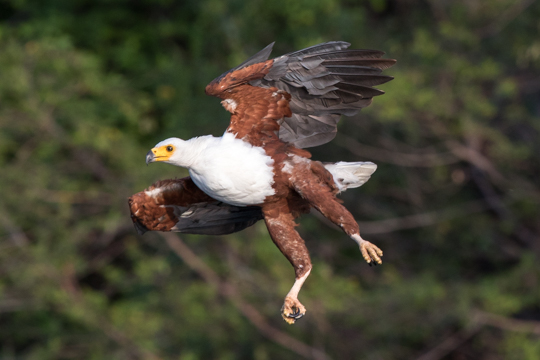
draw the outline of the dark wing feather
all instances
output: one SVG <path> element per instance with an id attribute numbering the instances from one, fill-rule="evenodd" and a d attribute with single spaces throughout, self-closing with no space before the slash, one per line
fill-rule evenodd
<path id="1" fill-rule="evenodd" d="M 229 74 L 236 71 L 258 63 L 264 62 L 264 61 L 268 60 L 273 48 L 274 42 L 273 42 L 257 53 L 249 58 L 245 61 L 236 67 L 224 73 L 217 78 L 212 81 L 215 82 L 219 82 L 225 77 Z"/>
<path id="2" fill-rule="evenodd" d="M 250 82 L 262 86 L 274 86 L 291 94 L 291 111 L 297 117 L 283 120 L 291 126 L 291 120 L 312 124 L 311 131 L 291 131 L 293 127 L 281 126 L 279 134 L 280 139 L 302 148 L 320 145 L 332 140 L 336 133 L 336 128 L 340 115 L 350 116 L 356 114 L 360 109 L 369 105 L 373 97 L 385 93 L 372 87 L 392 80 L 392 77 L 380 75 L 381 71 L 393 65 L 396 60 L 388 59 L 380 59 L 384 53 L 376 50 L 344 50 L 348 47 L 348 43 L 339 43 L 341 48 L 332 50 L 322 44 L 319 48 L 315 47 L 309 54 L 291 53 L 274 60 L 280 66 L 273 66 L 267 75 L 262 79 Z M 318 117 L 316 121 L 312 118 L 312 114 Z"/>
<path id="3" fill-rule="evenodd" d="M 344 59 L 339 59 L 325 60 L 324 62 L 325 66 L 346 65 L 353 65 L 371 68 L 374 69 L 384 70 L 392 66 L 397 62 L 393 59 L 372 59 L 342 58 Z"/>
<path id="4" fill-rule="evenodd" d="M 385 52 L 374 50 L 345 50 L 351 45 L 345 42 L 335 41 L 314 46 L 259 63 L 252 59 L 212 81 L 206 89 L 208 94 L 225 99 L 233 99 L 238 108 L 227 108 L 233 114 L 228 131 L 235 133 L 254 144 L 257 132 L 264 128 L 273 132 L 279 124 L 278 139 L 300 148 L 312 147 L 323 144 L 334 138 L 338 121 L 341 115 L 351 116 L 370 104 L 373 97 L 383 94 L 383 91 L 372 87 L 391 81 L 393 77 L 381 75 L 381 71 L 395 64 L 395 60 L 381 58 Z M 269 52 L 267 47 L 253 58 L 265 59 Z M 289 101 L 290 112 L 277 102 L 285 100 Z M 256 92 L 246 84 L 269 90 Z M 276 90 L 280 90 L 285 96 L 276 95 Z M 264 125 L 255 125 L 261 121 Z"/>
<path id="5" fill-rule="evenodd" d="M 261 208 L 256 206 L 244 207 L 239 207 L 225 204 L 210 197 L 200 190 L 189 177 L 179 179 L 158 181 L 147 189 L 134 195 L 129 198 L 129 203 L 132 219 L 139 234 L 143 234 L 148 231 L 169 231 L 194 234 L 221 235 L 236 232 L 252 225 L 262 218 Z"/>

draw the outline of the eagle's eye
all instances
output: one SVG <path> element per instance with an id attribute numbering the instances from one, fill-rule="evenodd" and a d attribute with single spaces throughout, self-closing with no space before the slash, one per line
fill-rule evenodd
<path id="1" fill-rule="evenodd" d="M 173 147 L 171 146 L 167 146 L 166 149 L 168 152 L 172 152 L 173 151 Z"/>

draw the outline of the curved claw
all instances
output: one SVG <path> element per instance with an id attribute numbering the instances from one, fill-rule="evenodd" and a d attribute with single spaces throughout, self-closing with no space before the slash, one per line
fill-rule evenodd
<path id="1" fill-rule="evenodd" d="M 305 315 L 306 311 L 305 307 L 296 299 L 288 297 L 285 300 L 285 301 L 281 310 L 282 317 L 286 322 L 290 324 L 294 324 L 297 320 L 301 318 Z"/>
<path id="2" fill-rule="evenodd" d="M 297 320 L 303 317 L 304 315 L 304 313 L 301 313 L 300 309 L 298 308 L 295 309 L 297 310 L 293 313 L 287 315 L 287 317 L 291 318 L 295 318 L 293 319 Z"/>

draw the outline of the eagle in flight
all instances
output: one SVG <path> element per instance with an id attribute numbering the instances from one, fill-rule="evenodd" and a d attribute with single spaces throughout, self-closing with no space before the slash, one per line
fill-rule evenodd
<path id="1" fill-rule="evenodd" d="M 347 50 L 350 43 L 335 41 L 317 45 L 268 60 L 273 43 L 235 68 L 228 71 L 211 82 L 206 88 L 206 94 L 220 98 L 223 106 L 231 115 L 230 123 L 222 137 L 202 136 L 186 140 L 171 137 L 159 143 L 146 155 L 146 163 L 161 162 L 188 168 L 190 177 L 158 181 L 147 189 L 130 197 L 129 202 L 132 220 L 140 234 L 149 231 L 174 231 L 184 233 L 217 235 L 237 232 L 263 219 L 273 241 L 293 266 L 297 278 L 285 298 L 281 313 L 284 320 L 291 324 L 304 315 L 307 309 L 297 300 L 299 292 L 312 268 L 308 251 L 303 240 L 295 229 L 295 219 L 314 208 L 339 227 L 359 245 L 363 258 L 371 265 L 381 264 L 382 251 L 378 247 L 362 238 L 356 220 L 335 196 L 342 191 L 363 185 L 377 167 L 372 162 L 353 162 L 323 163 L 309 159 L 312 155 L 304 149 L 327 143 L 335 137 L 337 124 L 341 115 L 352 116 L 372 102 L 372 98 L 385 92 L 372 87 L 390 81 L 393 77 L 381 75 L 382 70 L 391 67 L 397 61 L 383 58 L 384 52 L 373 50 Z"/>

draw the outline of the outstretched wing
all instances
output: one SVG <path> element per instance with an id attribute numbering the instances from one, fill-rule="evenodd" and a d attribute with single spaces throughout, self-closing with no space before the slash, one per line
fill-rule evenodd
<path id="1" fill-rule="evenodd" d="M 287 54 L 267 61 L 273 45 L 271 44 L 239 66 L 223 74 L 211 82 L 206 88 L 206 93 L 223 99 L 222 104 L 232 114 L 230 127 L 226 130 L 255 145 L 262 145 L 277 132 L 279 139 L 300 148 L 312 147 L 326 143 L 335 138 L 337 123 L 342 115 L 351 116 L 370 104 L 373 97 L 383 94 L 383 91 L 372 87 L 390 81 L 393 77 L 381 75 L 382 70 L 391 67 L 396 61 L 392 59 L 382 59 L 384 52 L 373 50 L 346 50 L 351 44 L 344 42 L 328 42 Z"/>
<path id="2" fill-rule="evenodd" d="M 132 196 L 128 199 L 132 219 L 139 234 L 143 234 L 148 231 L 169 231 L 194 234 L 223 235 L 239 231 L 252 225 L 263 218 L 261 208 L 256 206 L 240 207 L 225 204 L 214 199 L 202 192 L 189 177 L 179 179 L 173 179 L 158 181 L 147 189 Z"/>

